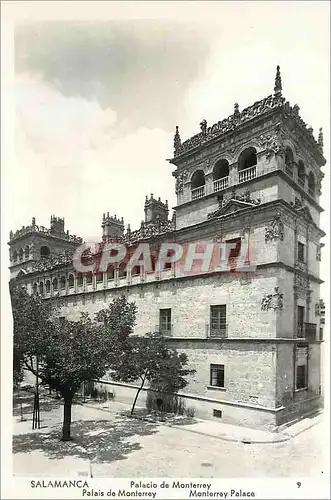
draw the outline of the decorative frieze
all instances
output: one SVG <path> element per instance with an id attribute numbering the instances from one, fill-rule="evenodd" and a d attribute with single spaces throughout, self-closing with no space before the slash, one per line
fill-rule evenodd
<path id="1" fill-rule="evenodd" d="M 271 241 L 275 239 L 285 240 L 284 239 L 284 225 L 281 219 L 281 215 L 278 211 L 275 218 L 270 223 L 268 227 L 266 227 L 265 232 L 265 242 Z"/>
<path id="2" fill-rule="evenodd" d="M 306 262 L 302 262 L 297 260 L 295 263 L 295 268 L 301 271 L 306 272 L 307 272 L 308 267 Z"/>
<path id="3" fill-rule="evenodd" d="M 176 181 L 175 191 L 177 195 L 183 193 L 184 184 L 187 179 L 188 175 L 188 171 L 186 170 L 184 170 L 184 171 L 178 174 Z"/>
<path id="4" fill-rule="evenodd" d="M 311 300 L 311 296 L 310 283 L 308 278 L 298 273 L 294 273 L 294 294 L 296 298 L 302 298 L 302 299 L 310 301 Z"/>
<path id="5" fill-rule="evenodd" d="M 299 274 L 295 274 L 294 277 L 294 286 L 297 287 L 298 287 L 306 291 L 309 291 L 310 286 L 309 279 L 306 277 Z"/>
<path id="6" fill-rule="evenodd" d="M 274 132 L 275 133 L 261 135 L 258 140 L 259 145 L 265 148 L 266 152 L 266 158 L 269 159 L 274 155 L 278 155 L 280 153 L 284 152 L 283 141 L 283 136 L 279 129 Z"/>
<path id="7" fill-rule="evenodd" d="M 66 250 L 63 253 L 50 255 L 49 257 L 42 260 L 33 264 L 32 272 L 38 271 L 40 272 L 49 270 L 54 268 L 58 266 L 68 265 L 72 263 L 73 255 L 73 251 Z"/>
<path id="8" fill-rule="evenodd" d="M 261 310 L 267 311 L 271 309 L 275 310 L 284 308 L 283 307 L 283 293 L 279 293 L 279 288 L 277 285 L 274 289 L 274 293 L 273 294 L 269 294 L 262 298 L 261 303 Z"/>

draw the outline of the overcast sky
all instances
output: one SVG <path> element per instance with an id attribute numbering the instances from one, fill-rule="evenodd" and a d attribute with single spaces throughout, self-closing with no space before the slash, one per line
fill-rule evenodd
<path id="1" fill-rule="evenodd" d="M 329 133 L 329 68 L 328 64 L 329 30 L 328 2 L 206 2 L 194 5 L 188 2 L 168 2 L 166 14 L 145 5 L 145 19 L 139 19 L 143 12 L 138 3 L 128 11 L 119 6 L 120 14 L 113 9 L 103 10 L 110 2 L 105 2 L 84 16 L 82 5 L 75 1 L 71 9 L 70 21 L 65 20 L 66 3 L 58 2 L 56 10 L 57 21 L 44 21 L 51 18 L 51 10 L 43 11 L 41 2 L 18 22 L 15 31 L 15 152 L 16 160 L 7 183 L 11 194 L 10 227 L 14 229 L 28 224 L 33 216 L 43 225 L 48 225 L 50 214 L 66 217 L 66 228 L 88 240 L 99 238 L 102 213 L 108 211 L 122 217 L 135 229 L 144 217 L 143 207 L 145 195 L 152 192 L 175 206 L 173 168 L 165 159 L 172 156 L 174 127 L 179 124 L 182 140 L 199 131 L 199 123 L 204 118 L 211 124 L 231 114 L 236 101 L 242 108 L 272 93 L 276 68 L 280 63 L 285 97 L 293 104 L 299 103 L 302 118 L 313 127 L 316 137 L 320 126 L 325 128 L 326 144 Z"/>

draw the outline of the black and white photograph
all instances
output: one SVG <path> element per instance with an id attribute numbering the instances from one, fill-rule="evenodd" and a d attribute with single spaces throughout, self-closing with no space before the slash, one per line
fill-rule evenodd
<path id="1" fill-rule="evenodd" d="M 330 499 L 329 335 L 330 211 L 330 3 L 326 1 L 78 1 L 2 2 L 1 272 L 1 411 L 2 499 L 105 498 L 199 499 L 203 498 Z"/>

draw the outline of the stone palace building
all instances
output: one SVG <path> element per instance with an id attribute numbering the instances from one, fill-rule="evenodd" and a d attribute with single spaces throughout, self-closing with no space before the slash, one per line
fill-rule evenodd
<path id="1" fill-rule="evenodd" d="M 214 270 L 184 274 L 175 263 L 147 273 L 141 265 L 127 273 L 123 266 L 115 266 L 102 273 L 77 273 L 72 264 L 72 253 L 83 241 L 65 231 L 64 219 L 52 216 L 49 229 L 37 225 L 33 217 L 31 225 L 10 233 L 10 276 L 26 287 L 30 293 L 40 293 L 46 300 L 51 297 L 60 302 L 62 315 L 74 320 L 83 311 L 96 312 L 122 293 L 137 304 L 136 335 L 158 330 L 168 337 L 169 346 L 185 351 L 196 372 L 182 394 L 186 407 L 195 408 L 195 416 L 258 428 L 272 428 L 318 410 L 322 406 L 321 349 L 323 338 L 323 303 L 320 299 L 321 238 L 326 235 L 320 228 L 320 214 L 323 210 L 319 203 L 324 166 L 322 129 L 316 141 L 312 129 L 300 118 L 298 105 L 291 106 L 283 97 L 280 71 L 278 66 L 273 93 L 241 111 L 236 103 L 232 115 L 211 126 L 203 119 L 198 133 L 183 142 L 176 126 L 173 158 L 169 160 L 175 169 L 177 203 L 170 220 L 168 205 L 150 195 L 145 202 L 145 220 L 138 230 L 124 229 L 123 219 L 104 214 L 102 221 L 102 242 L 117 241 L 132 249 L 140 242 L 148 242 L 156 252 L 162 242 L 184 243 L 202 241 L 235 243 L 231 258 L 235 261 L 243 243 L 249 245 L 249 263 L 255 268 L 250 272 L 218 272 Z M 135 385 L 114 383 L 108 379 L 107 389 L 119 400 L 132 400 Z"/>

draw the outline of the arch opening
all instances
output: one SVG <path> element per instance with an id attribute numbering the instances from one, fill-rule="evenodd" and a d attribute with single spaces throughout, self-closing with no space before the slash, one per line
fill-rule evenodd
<path id="1" fill-rule="evenodd" d="M 239 171 L 248 169 L 257 165 L 257 152 L 255 148 L 253 147 L 249 147 L 242 152 L 239 157 L 238 164 L 238 169 Z"/>
<path id="2" fill-rule="evenodd" d="M 48 258 L 50 254 L 50 250 L 49 247 L 45 246 L 42 246 L 40 249 L 40 257 L 43 258 Z"/>

